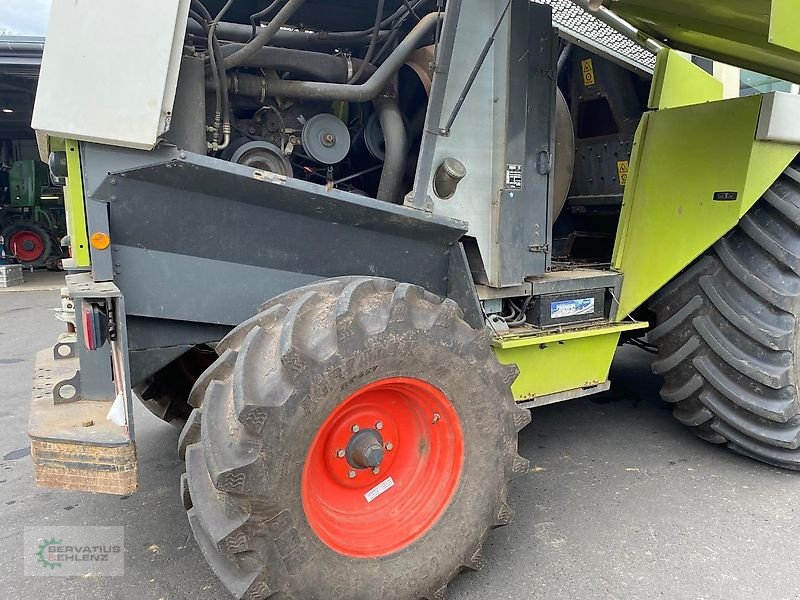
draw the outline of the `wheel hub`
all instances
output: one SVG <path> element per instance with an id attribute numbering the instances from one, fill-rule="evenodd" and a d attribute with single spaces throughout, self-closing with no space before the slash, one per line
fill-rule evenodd
<path id="1" fill-rule="evenodd" d="M 355 469 L 374 469 L 380 466 L 384 458 L 385 452 L 383 440 L 379 432 L 375 429 L 361 430 L 353 434 L 344 453 L 348 463 Z"/>
<path id="2" fill-rule="evenodd" d="M 403 549 L 424 535 L 441 517 L 455 494 L 463 467 L 464 441 L 459 418 L 454 406 L 441 390 L 423 381 L 405 377 L 397 377 L 371 383 L 352 394 L 337 406 L 320 426 L 306 457 L 302 480 L 303 505 L 309 524 L 321 540 L 332 549 L 346 556 L 369 558 L 385 556 Z"/>

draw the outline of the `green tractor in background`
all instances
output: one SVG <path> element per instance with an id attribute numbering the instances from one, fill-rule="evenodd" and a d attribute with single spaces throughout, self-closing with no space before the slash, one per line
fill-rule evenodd
<path id="1" fill-rule="evenodd" d="M 66 233 L 66 221 L 62 188 L 52 185 L 47 165 L 35 160 L 15 161 L 8 170 L 0 172 L 0 259 L 15 259 L 26 267 L 45 267 L 59 271 L 59 261 L 62 256 L 60 240 Z"/>

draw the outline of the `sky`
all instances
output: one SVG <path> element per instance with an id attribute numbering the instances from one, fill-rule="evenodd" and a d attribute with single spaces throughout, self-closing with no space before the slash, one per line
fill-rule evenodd
<path id="1" fill-rule="evenodd" d="M 51 0 L 0 0 L 0 30 L 8 30 L 17 35 L 45 35 L 47 28 L 47 24 Z"/>

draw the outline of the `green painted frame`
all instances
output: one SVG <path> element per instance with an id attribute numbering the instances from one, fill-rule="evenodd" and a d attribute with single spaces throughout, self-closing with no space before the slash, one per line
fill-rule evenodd
<path id="1" fill-rule="evenodd" d="M 50 144 L 51 150 L 65 152 L 67 160 L 67 182 L 64 188 L 67 223 L 67 227 L 70 243 L 71 256 L 76 267 L 85 268 L 90 267 L 91 261 L 86 216 L 79 144 L 73 140 L 51 139 Z"/>

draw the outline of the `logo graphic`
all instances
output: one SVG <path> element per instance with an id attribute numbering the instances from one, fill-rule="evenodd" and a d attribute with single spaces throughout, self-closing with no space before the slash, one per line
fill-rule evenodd
<path id="1" fill-rule="evenodd" d="M 49 550 L 50 546 L 57 546 L 63 543 L 62 541 L 54 538 L 49 540 L 44 540 L 39 546 L 36 555 L 38 561 L 44 568 L 54 569 L 62 566 L 62 564 L 50 559 L 54 558 Z"/>
<path id="2" fill-rule="evenodd" d="M 26 550 L 24 554 L 24 571 L 27 576 L 52 576 L 59 577 L 82 576 L 124 576 L 124 527 L 116 526 L 25 526 L 24 539 Z"/>

